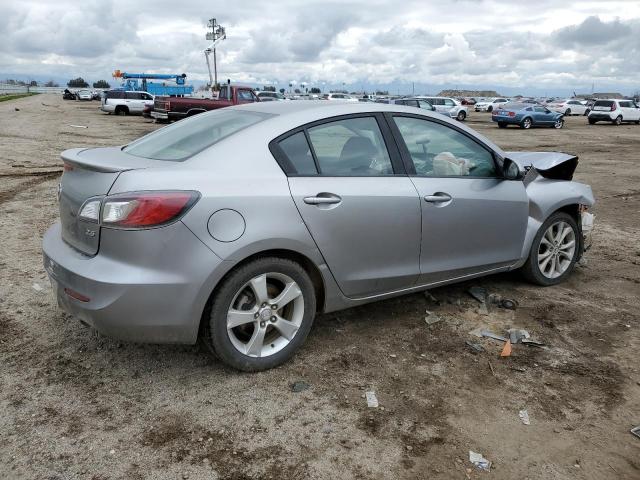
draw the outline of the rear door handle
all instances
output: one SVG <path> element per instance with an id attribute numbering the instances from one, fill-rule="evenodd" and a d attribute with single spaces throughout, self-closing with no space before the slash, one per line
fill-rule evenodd
<path id="1" fill-rule="evenodd" d="M 437 193 L 433 195 L 428 195 L 424 197 L 424 201 L 431 203 L 441 203 L 450 201 L 452 198 L 449 194 L 443 193 Z"/>
<path id="2" fill-rule="evenodd" d="M 319 194 L 316 196 L 304 197 L 303 201 L 307 204 L 312 205 L 323 205 L 338 204 L 343 200 L 338 195 L 332 194 Z"/>

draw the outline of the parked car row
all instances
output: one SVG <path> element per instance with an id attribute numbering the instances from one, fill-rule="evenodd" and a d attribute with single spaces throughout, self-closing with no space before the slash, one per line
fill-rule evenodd
<path id="1" fill-rule="evenodd" d="M 500 128 L 505 128 L 509 125 L 517 125 L 524 129 L 528 129 L 532 127 L 552 127 L 560 130 L 564 125 L 564 117 L 571 114 L 582 115 L 587 115 L 588 123 L 592 125 L 600 121 L 608 122 L 618 125 L 625 123 L 633 123 L 640 124 L 640 105 L 630 100 L 607 99 L 595 101 L 591 108 L 577 101 L 560 102 L 543 105 L 535 105 L 519 102 L 509 102 L 492 111 L 492 121 L 497 123 Z"/>
<path id="2" fill-rule="evenodd" d="M 88 101 L 93 100 L 99 100 L 101 96 L 101 90 L 95 90 L 81 89 L 72 91 L 67 88 L 63 92 L 63 100 L 84 100 Z"/>

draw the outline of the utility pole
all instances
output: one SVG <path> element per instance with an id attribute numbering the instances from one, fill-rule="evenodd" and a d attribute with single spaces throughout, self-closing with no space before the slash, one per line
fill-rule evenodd
<path id="1" fill-rule="evenodd" d="M 217 71 L 217 66 L 216 47 L 220 42 L 226 38 L 226 32 L 225 28 L 218 24 L 215 18 L 213 18 L 208 21 L 208 28 L 212 31 L 206 32 L 206 40 L 212 41 L 212 43 L 205 51 L 205 56 L 207 63 L 211 85 L 214 90 L 218 90 Z M 213 51 L 214 77 L 212 77 L 209 59 L 209 54 Z"/>

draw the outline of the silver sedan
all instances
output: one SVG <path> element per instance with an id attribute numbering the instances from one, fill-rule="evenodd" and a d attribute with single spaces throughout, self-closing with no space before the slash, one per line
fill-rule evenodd
<path id="1" fill-rule="evenodd" d="M 409 107 L 368 103 L 314 102 L 267 102 L 212 111 L 167 126 L 122 147 L 73 149 L 63 152 L 64 170 L 59 190 L 60 220 L 43 236 L 44 264 L 62 308 L 106 335 L 132 341 L 194 343 L 199 337 L 220 360 L 240 370 L 255 371 L 275 367 L 290 358 L 306 339 L 316 313 L 332 311 L 497 272 L 521 269 L 526 278 L 542 286 L 564 281 L 587 246 L 593 217 L 588 211 L 595 201 L 589 186 L 571 181 L 578 159 L 567 154 L 506 152 L 468 127 L 440 115 Z"/>

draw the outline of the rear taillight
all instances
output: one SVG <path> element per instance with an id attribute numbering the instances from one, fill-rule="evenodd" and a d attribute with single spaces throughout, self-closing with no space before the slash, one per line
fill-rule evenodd
<path id="1" fill-rule="evenodd" d="M 63 168 L 64 172 L 68 172 L 74 170 L 74 166 L 70 163 L 66 162 L 63 162 Z"/>
<path id="2" fill-rule="evenodd" d="M 610 109 L 611 111 L 615 111 L 616 109 L 615 103 L 614 105 L 612 105 Z"/>
<path id="3" fill-rule="evenodd" d="M 515 115 L 515 112 L 509 112 L 508 115 L 510 117 L 515 117 L 516 113 Z"/>
<path id="4" fill-rule="evenodd" d="M 198 199 L 200 195 L 196 192 L 190 192 L 139 192 L 109 196 L 105 198 L 102 207 L 101 223 L 105 226 L 127 228 L 146 228 L 164 225 L 178 220 Z"/>

